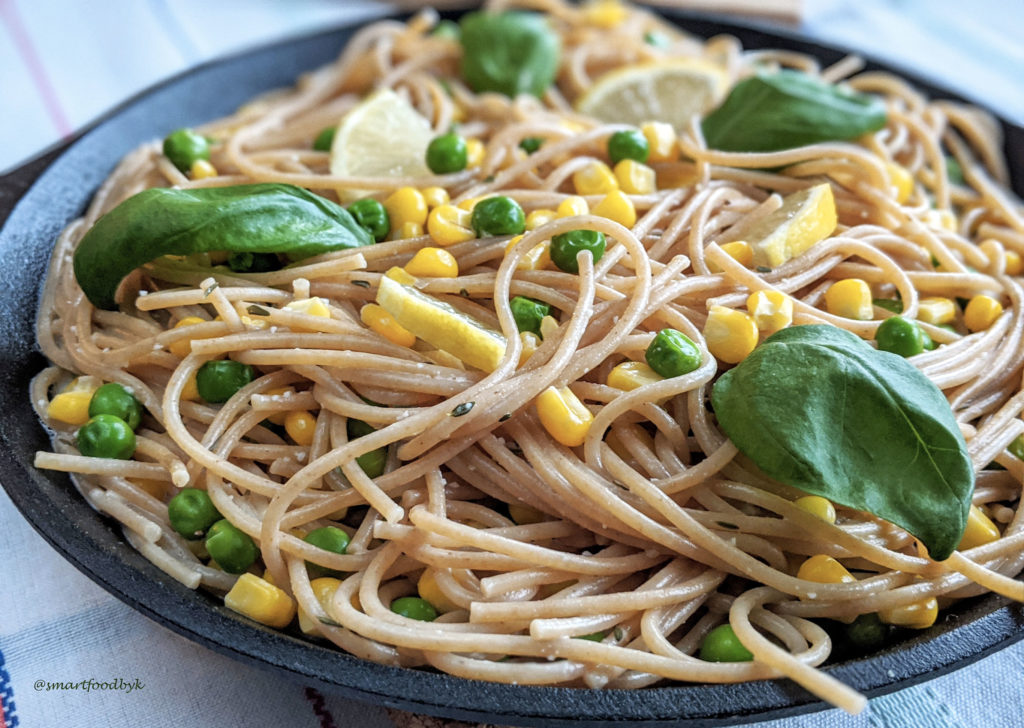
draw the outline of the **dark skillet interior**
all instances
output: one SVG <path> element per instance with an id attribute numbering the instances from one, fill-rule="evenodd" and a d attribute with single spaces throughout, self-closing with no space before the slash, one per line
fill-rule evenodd
<path id="1" fill-rule="evenodd" d="M 333 60 L 357 28 L 351 26 L 273 45 L 199 67 L 158 86 L 125 103 L 73 141 L 0 180 L 0 220 L 8 217 L 0 236 L 0 347 L 4 360 L 0 372 L 0 481 L 26 519 L 70 562 L 119 599 L 167 627 L 218 652 L 352 699 L 445 717 L 534 726 L 668 725 L 684 719 L 692 726 L 730 725 L 818 710 L 826 706 L 788 680 L 777 680 L 730 686 L 682 685 L 631 691 L 613 691 L 511 686 L 466 680 L 425 671 L 385 667 L 255 624 L 225 609 L 218 599 L 187 589 L 163 573 L 128 546 L 112 523 L 87 506 L 64 475 L 32 468 L 33 453 L 50 445 L 28 402 L 28 382 L 46 363 L 34 344 L 35 303 L 51 246 L 61 229 L 83 211 L 91 195 L 121 157 L 137 145 L 180 127 L 224 116 L 261 91 L 291 85 L 300 73 Z M 828 668 L 835 677 L 872 696 L 890 692 L 964 665 L 1024 637 L 1024 609 L 991 595 L 959 604 L 935 627 L 869 657 L 845 661 Z M 817 55 L 827 65 L 846 53 L 791 37 L 667 11 L 686 29 L 698 35 L 734 34 L 747 48 L 780 47 Z M 1019 195 L 1024 187 L 1024 130 L 1005 125 L 1006 150 Z M 931 95 L 952 98 L 956 96 L 919 83 Z"/>

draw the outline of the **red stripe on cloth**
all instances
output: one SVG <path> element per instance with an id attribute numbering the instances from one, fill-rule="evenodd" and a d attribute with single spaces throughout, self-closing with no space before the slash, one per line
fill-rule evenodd
<path id="1" fill-rule="evenodd" d="M 0 694 L 0 728 L 6 728 L 7 724 L 5 719 L 6 711 L 3 700 L 3 696 Z"/>
<path id="2" fill-rule="evenodd" d="M 304 696 L 311 705 L 312 709 L 320 724 L 320 728 L 336 728 L 336 725 L 331 714 L 326 706 L 324 696 L 314 688 L 306 687 L 304 690 Z"/>
<path id="3" fill-rule="evenodd" d="M 56 91 L 36 50 L 31 38 L 21 20 L 13 0 L 0 0 L 0 19 L 5 23 L 18 51 L 24 62 L 50 118 L 61 137 L 71 135 L 72 128 L 61 106 Z M 1 722 L 0 728 L 6 728 Z"/>

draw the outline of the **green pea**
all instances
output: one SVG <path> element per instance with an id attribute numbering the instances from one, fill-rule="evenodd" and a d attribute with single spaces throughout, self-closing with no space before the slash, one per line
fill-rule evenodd
<path id="1" fill-rule="evenodd" d="M 329 126 L 321 130 L 316 137 L 313 143 L 313 149 L 317 151 L 322 151 L 329 152 L 332 147 L 337 128 L 334 126 Z"/>
<path id="2" fill-rule="evenodd" d="M 357 457 L 356 462 L 368 477 L 375 478 L 383 474 L 387 463 L 387 447 L 380 447 Z M 377 430 L 362 420 L 349 418 L 346 425 L 347 435 L 350 440 L 360 438 Z"/>
<path id="3" fill-rule="evenodd" d="M 88 413 L 91 418 L 101 414 L 113 415 L 125 421 L 133 431 L 137 428 L 140 422 L 142 413 L 142 407 L 138 400 L 124 387 L 118 383 L 112 382 L 100 386 L 93 395 L 89 404 Z"/>
<path id="4" fill-rule="evenodd" d="M 890 352 L 905 357 L 915 356 L 925 350 L 925 333 L 916 322 L 899 316 L 895 316 L 887 319 L 880 324 L 876 331 L 876 339 L 879 350 Z"/>
<path id="5" fill-rule="evenodd" d="M 945 164 L 948 180 L 952 183 L 958 185 L 965 185 L 965 180 L 962 167 L 957 159 L 952 156 L 945 156 Z"/>
<path id="6" fill-rule="evenodd" d="M 548 304 L 526 297 L 516 296 L 509 303 L 519 332 L 531 332 L 539 336 L 541 335 L 541 322 L 545 316 L 549 315 L 550 308 Z"/>
<path id="7" fill-rule="evenodd" d="M 585 250 L 590 251 L 595 265 L 605 253 L 606 241 L 603 232 L 581 229 L 576 229 L 557 235 L 551 239 L 550 250 L 551 259 L 559 269 L 574 274 L 579 272 L 577 254 Z"/>
<path id="8" fill-rule="evenodd" d="M 215 360 L 204 363 L 198 370 L 196 376 L 197 389 L 201 397 L 208 403 L 223 403 L 232 397 L 235 393 L 253 380 L 254 376 L 254 371 L 252 367 L 232 360 Z"/>
<path id="9" fill-rule="evenodd" d="M 658 332 L 645 352 L 645 358 L 649 366 L 662 377 L 668 378 L 680 376 L 692 372 L 700 366 L 702 359 L 701 352 L 695 342 L 678 330 L 667 328 Z"/>
<path id="10" fill-rule="evenodd" d="M 1011 442 L 1008 447 L 1009 452 L 1020 460 L 1024 460 L 1024 435 L 1020 435 Z"/>
<path id="11" fill-rule="evenodd" d="M 188 172 L 194 162 L 201 159 L 210 160 L 210 145 L 207 139 L 191 130 L 183 128 L 173 132 L 164 139 L 163 146 L 163 154 L 182 172 Z"/>
<path id="12" fill-rule="evenodd" d="M 646 162 L 649 156 L 649 144 L 643 133 L 636 129 L 618 131 L 612 134 L 607 143 L 608 154 L 613 165 L 624 159 L 631 159 L 641 163 Z"/>
<path id="13" fill-rule="evenodd" d="M 903 310 L 903 305 L 901 300 L 895 299 L 874 298 L 872 301 L 873 305 L 893 313 L 900 314 Z"/>
<path id="14" fill-rule="evenodd" d="M 187 539 L 194 540 L 201 538 L 211 526 L 222 518 L 206 491 L 194 488 L 184 488 L 170 500 L 167 507 L 170 524 L 174 530 Z"/>
<path id="15" fill-rule="evenodd" d="M 461 33 L 460 27 L 455 21 L 444 19 L 437 24 L 431 32 L 431 36 L 455 40 L 459 40 Z"/>
<path id="16" fill-rule="evenodd" d="M 281 266 L 280 258 L 274 253 L 242 252 L 236 252 L 229 255 L 227 262 L 228 267 L 234 272 L 249 273 L 259 273 L 279 270 Z"/>
<path id="17" fill-rule="evenodd" d="M 584 635 L 579 635 L 574 637 L 575 639 L 579 639 L 597 642 L 602 642 L 606 635 L 606 632 L 602 631 Z"/>
<path id="18" fill-rule="evenodd" d="M 376 242 L 381 242 L 388 236 L 391 227 L 389 216 L 382 202 L 372 198 L 363 198 L 352 203 L 347 209 L 359 225 L 368 231 L 373 237 Z"/>
<path id="19" fill-rule="evenodd" d="M 525 232 L 525 215 L 520 205 L 514 200 L 505 196 L 495 196 L 480 201 L 474 206 L 471 218 L 471 226 L 478 237 L 505 235 L 515 235 Z"/>
<path id="20" fill-rule="evenodd" d="M 136 447 L 136 439 L 132 428 L 121 418 L 111 414 L 99 414 L 94 416 L 80 428 L 77 434 L 77 446 L 83 456 L 124 460 L 132 457 Z"/>
<path id="21" fill-rule="evenodd" d="M 752 653 L 744 647 L 735 634 L 730 624 L 722 624 L 710 631 L 704 638 L 701 645 L 699 655 L 702 660 L 713 662 L 736 662 L 753 661 Z"/>
<path id="22" fill-rule="evenodd" d="M 431 622 L 437 619 L 438 615 L 437 609 L 427 601 L 418 597 L 401 597 L 391 602 L 390 609 L 395 613 L 408 618 L 427 622 Z"/>
<path id="23" fill-rule="evenodd" d="M 528 154 L 532 154 L 541 148 L 545 138 L 539 137 L 526 137 L 520 141 L 519 146 L 522 149 Z"/>
<path id="24" fill-rule="evenodd" d="M 304 540 L 309 543 L 328 552 L 340 554 L 346 553 L 350 538 L 344 530 L 333 526 L 328 526 L 313 530 L 307 534 Z M 317 578 L 323 576 L 336 576 L 340 573 L 335 570 L 326 568 L 308 561 L 306 563 L 310 578 Z"/>
<path id="25" fill-rule="evenodd" d="M 851 644 L 859 648 L 867 650 L 873 650 L 883 646 L 890 631 L 888 626 L 881 621 L 876 612 L 858 616 L 853 623 L 844 626 L 843 632 Z"/>
<path id="26" fill-rule="evenodd" d="M 215 522 L 208 530 L 205 545 L 210 556 L 224 571 L 234 574 L 240 574 L 248 570 L 259 556 L 259 550 L 252 538 L 224 518 Z"/>
<path id="27" fill-rule="evenodd" d="M 464 170 L 467 165 L 467 145 L 465 139 L 453 131 L 433 138 L 426 149 L 426 162 L 431 171 L 437 174 L 443 174 L 456 172 Z"/>
<path id="28" fill-rule="evenodd" d="M 923 340 L 923 349 L 926 351 L 930 351 L 935 350 L 937 345 L 927 332 L 922 328 L 921 333 Z"/>
<path id="29" fill-rule="evenodd" d="M 647 31 L 644 35 L 644 42 L 656 48 L 664 48 L 668 46 L 670 42 L 668 36 L 663 33 L 656 31 Z"/>

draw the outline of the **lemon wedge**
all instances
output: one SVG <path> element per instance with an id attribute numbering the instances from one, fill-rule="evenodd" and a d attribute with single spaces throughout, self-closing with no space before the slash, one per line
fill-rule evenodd
<path id="1" fill-rule="evenodd" d="M 388 276 L 381 277 L 376 299 L 377 303 L 392 315 L 401 326 L 435 347 L 451 354 L 469 365 L 488 372 L 494 371 L 505 352 L 506 341 L 503 335 L 469 315 L 459 311 L 450 305 Z"/>
<path id="2" fill-rule="evenodd" d="M 810 247 L 831 235 L 837 224 L 837 216 L 834 198 L 830 184 L 824 183 L 785 196 L 780 207 L 745 231 L 743 237 L 753 249 L 753 265 L 775 267 L 804 252 Z"/>
<path id="3" fill-rule="evenodd" d="M 433 137 L 430 123 L 407 100 L 390 89 L 384 88 L 373 93 L 348 112 L 341 120 L 337 128 L 330 152 L 330 171 L 332 175 L 348 177 L 359 176 L 384 177 L 425 176 L 432 174 L 426 164 L 426 149 Z M 352 199 L 366 195 L 365 191 L 347 190 L 343 196 Z"/>
<path id="4" fill-rule="evenodd" d="M 614 70 L 602 76 L 575 103 L 579 112 L 609 123 L 625 123 L 636 125 L 649 121 L 667 122 L 680 131 L 686 126 L 693 115 L 707 111 L 721 99 L 728 86 L 727 76 L 723 69 L 705 60 L 696 58 L 654 62 L 628 66 Z"/>

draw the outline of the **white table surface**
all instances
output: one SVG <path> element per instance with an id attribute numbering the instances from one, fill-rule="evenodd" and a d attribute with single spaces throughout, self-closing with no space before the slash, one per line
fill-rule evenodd
<path id="1" fill-rule="evenodd" d="M 33 531 L 0 490 L 0 728 L 66 726 L 101 727 L 157 725 L 234 727 L 267 725 L 390 728 L 392 721 L 378 708 L 328 696 L 236 662 L 198 646 L 152 622 L 111 597 L 68 564 Z M 83 126 L 116 103 L 159 80 L 205 60 L 271 40 L 380 15 L 387 6 L 370 1 L 288 0 L 0 0 L 0 170 L 10 169 Z M 1024 122 L 1024 2 L 933 0 L 806 0 L 801 32 L 911 69 L 988 106 L 1019 124 Z M 958 728 L 1024 725 L 1024 694 L 1019 679 L 1024 669 L 1024 642 L 951 674 L 873 701 L 865 713 L 854 718 L 833 710 L 805 717 L 755 724 L 763 728 Z M 78 683 L 77 688 L 47 690 L 45 682 Z M 120 689 L 88 688 L 90 682 L 116 684 Z"/>

